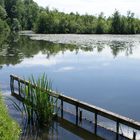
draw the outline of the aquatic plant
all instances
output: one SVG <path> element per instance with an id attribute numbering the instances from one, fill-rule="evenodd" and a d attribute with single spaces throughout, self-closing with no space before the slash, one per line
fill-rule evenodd
<path id="1" fill-rule="evenodd" d="M 52 85 L 50 80 L 48 80 L 47 76 L 44 74 L 36 80 L 32 75 L 30 79 L 29 77 L 29 84 L 24 87 L 21 89 L 24 96 L 23 105 L 23 112 L 24 110 L 26 117 L 27 115 L 28 123 L 32 123 L 37 122 L 42 125 L 42 124 L 49 125 L 51 121 L 54 116 L 56 109 L 57 100 L 50 96 L 50 92 L 52 88 Z"/>

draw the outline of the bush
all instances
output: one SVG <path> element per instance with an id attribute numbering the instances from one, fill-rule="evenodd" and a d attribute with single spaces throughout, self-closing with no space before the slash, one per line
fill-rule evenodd
<path id="1" fill-rule="evenodd" d="M 18 124 L 14 121 L 10 117 L 8 113 L 7 109 L 2 99 L 1 93 L 0 95 L 0 140 L 10 140 L 8 139 L 13 140 L 18 140 L 19 138 L 20 130 Z"/>

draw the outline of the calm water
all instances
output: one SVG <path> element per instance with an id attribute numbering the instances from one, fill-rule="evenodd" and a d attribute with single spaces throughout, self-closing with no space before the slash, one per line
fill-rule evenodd
<path id="1" fill-rule="evenodd" d="M 134 119 L 140 121 L 140 53 L 140 35 L 133 36 L 101 35 L 37 35 L 31 34 L 28 36 L 13 36 L 8 39 L 8 41 L 3 43 L 0 47 L 0 85 L 3 92 L 9 94 L 9 74 L 15 74 L 22 77 L 27 77 L 33 74 L 36 76 L 38 76 L 45 72 L 52 81 L 53 83 L 53 89 L 61 92 L 67 95 L 92 104 L 96 105 L 120 114 Z M 31 39 L 28 39 L 30 35 Z"/>

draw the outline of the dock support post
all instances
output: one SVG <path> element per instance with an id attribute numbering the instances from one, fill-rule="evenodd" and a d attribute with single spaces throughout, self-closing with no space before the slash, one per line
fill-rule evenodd
<path id="1" fill-rule="evenodd" d="M 61 98 L 61 118 L 63 118 L 63 100 Z"/>
<path id="2" fill-rule="evenodd" d="M 76 125 L 78 125 L 78 105 L 76 105 Z"/>
<path id="3" fill-rule="evenodd" d="M 133 131 L 133 140 L 136 140 L 136 133 L 137 132 Z"/>
<path id="4" fill-rule="evenodd" d="M 119 138 L 119 121 L 117 121 L 116 124 L 116 140 L 120 139 Z"/>
<path id="5" fill-rule="evenodd" d="M 94 130 L 95 128 L 94 133 L 97 134 L 97 121 L 98 117 L 97 119 L 97 114 L 96 111 L 94 117 L 95 122 L 95 126 Z"/>
<path id="6" fill-rule="evenodd" d="M 15 93 L 14 92 L 14 80 L 12 76 L 10 76 L 10 82 L 11 94 Z"/>
<path id="7" fill-rule="evenodd" d="M 80 111 L 79 115 L 80 113 L 79 117 L 79 121 L 82 122 L 82 110 L 80 110 Z"/>
<path id="8" fill-rule="evenodd" d="M 21 94 L 20 83 L 20 81 L 18 81 L 18 90 L 20 96 Z"/>

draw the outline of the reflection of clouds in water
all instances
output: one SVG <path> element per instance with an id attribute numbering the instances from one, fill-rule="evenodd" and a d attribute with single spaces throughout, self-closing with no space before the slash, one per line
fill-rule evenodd
<path id="1" fill-rule="evenodd" d="M 28 58 L 24 59 L 21 63 L 13 67 L 19 68 L 17 67 L 30 67 L 39 65 L 42 66 L 51 66 L 56 64 L 57 63 L 59 63 L 59 61 L 56 62 L 56 59 L 55 58 L 47 59 L 46 56 L 47 55 L 45 55 L 40 52 L 41 53 L 39 53 L 32 58 Z"/>
<path id="2" fill-rule="evenodd" d="M 128 56 L 131 58 L 136 59 L 140 59 L 140 46 L 138 47 L 137 48 L 133 50 L 133 54 Z"/>
<path id="3" fill-rule="evenodd" d="M 82 68 L 84 69 L 97 70 L 102 68 L 103 67 L 107 67 L 111 65 L 111 63 L 109 62 L 103 62 L 99 63 L 95 65 L 95 63 L 93 66 L 89 66 L 86 68 Z"/>
<path id="4" fill-rule="evenodd" d="M 76 70 L 94 69 L 100 69 L 103 67 L 107 67 L 111 65 L 115 60 L 119 60 L 126 57 L 125 53 L 122 51 L 120 51 L 116 58 L 117 59 L 111 59 L 115 57 L 113 57 L 109 47 L 105 46 L 105 47 L 100 54 L 96 48 L 92 51 L 88 51 L 80 50 L 79 51 L 77 54 L 68 50 L 63 53 L 64 52 L 60 52 L 55 55 L 56 56 L 50 56 L 48 59 L 46 54 L 42 54 L 41 50 L 38 54 L 31 58 L 25 58 L 21 63 L 14 66 L 16 68 L 26 67 L 43 66 L 48 67 L 52 67 L 56 65 L 65 64 L 66 66 L 66 67 L 63 68 L 63 67 L 53 72 L 73 71 L 72 70 L 78 69 Z M 133 54 L 130 55 L 126 58 L 133 59 L 140 59 L 140 49 L 139 47 L 135 47 Z M 68 68 L 67 66 L 68 65 Z"/>
<path id="5" fill-rule="evenodd" d="M 75 70 L 75 67 L 71 67 L 69 66 L 67 67 L 63 67 L 57 70 L 54 71 L 56 72 L 62 72 Z"/>
<path id="6" fill-rule="evenodd" d="M 17 68 L 26 67 L 42 66 L 51 67 L 57 65 L 63 64 L 67 65 L 71 65 L 69 66 L 63 67 L 55 71 L 55 72 L 70 71 L 75 69 L 75 66 L 72 65 L 76 65 L 76 69 L 80 70 L 87 69 L 97 69 L 102 67 L 103 66 L 108 66 L 111 61 L 112 61 L 112 57 L 109 51 L 105 49 L 105 52 L 98 54 L 98 52 L 87 52 L 81 51 L 77 54 L 73 54 L 72 52 L 66 51 L 65 54 L 59 53 L 57 55 L 53 56 L 48 59 L 47 58 L 45 54 L 43 54 L 40 52 L 32 58 L 27 58 L 23 60 L 20 64 L 18 64 L 15 66 L 13 66 Z M 83 65 L 81 66 L 83 67 L 78 68 L 78 66 L 78 65 Z M 87 66 L 90 65 L 89 67 Z M 83 66 L 84 65 L 84 68 Z"/>
<path id="7" fill-rule="evenodd" d="M 109 66 L 111 64 L 107 62 L 106 62 L 101 65 L 103 66 Z"/>
<path id="8" fill-rule="evenodd" d="M 97 70 L 95 69 L 101 69 L 101 67 L 105 67 L 110 66 L 110 63 L 108 62 L 104 62 L 102 63 L 97 65 L 84 67 L 76 67 L 70 66 L 62 67 L 54 71 L 55 72 L 62 72 L 73 71 L 78 70 L 79 71 L 87 69 L 91 70 L 90 69 L 92 70 L 93 69 Z"/>
<path id="9" fill-rule="evenodd" d="M 100 66 L 89 66 L 86 68 L 90 70 L 95 69 L 100 69 Z"/>

